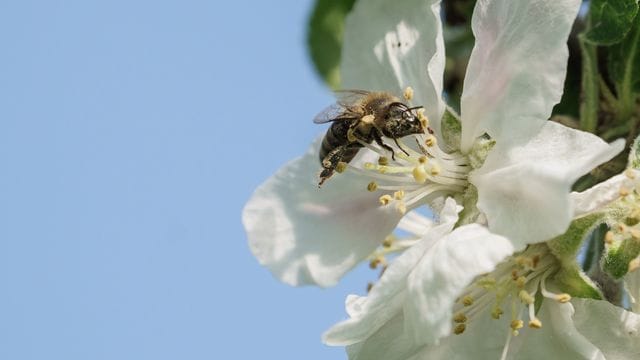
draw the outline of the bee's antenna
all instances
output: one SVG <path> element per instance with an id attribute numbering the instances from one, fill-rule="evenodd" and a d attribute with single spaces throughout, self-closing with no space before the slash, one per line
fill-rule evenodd
<path id="1" fill-rule="evenodd" d="M 420 109 L 425 107 L 423 106 L 415 106 L 417 107 L 413 107 L 409 108 L 406 110 L 404 111 L 410 111 Z"/>

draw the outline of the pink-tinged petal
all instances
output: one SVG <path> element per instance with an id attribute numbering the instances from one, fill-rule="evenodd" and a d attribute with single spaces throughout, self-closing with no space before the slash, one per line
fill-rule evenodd
<path id="1" fill-rule="evenodd" d="M 572 129 L 553 122 L 547 122 L 541 131 L 529 141 L 518 146 L 505 146 L 499 143 L 492 149 L 483 166 L 470 174 L 470 180 L 478 189 L 478 208 L 486 214 L 490 231 L 505 236 L 513 241 L 517 249 L 522 249 L 525 245 L 548 240 L 564 232 L 575 214 L 570 194 L 571 185 L 580 177 L 598 165 L 611 159 L 623 149 L 625 141 L 619 140 L 609 145 L 593 134 Z"/>
<path id="2" fill-rule="evenodd" d="M 561 98 L 567 65 L 568 53 L 566 44 L 571 27 L 581 4 L 581 0 L 478 0 L 472 17 L 472 27 L 476 40 L 468 65 L 461 102 L 462 130 L 461 146 L 464 153 L 470 149 L 476 137 L 487 133 L 499 142 L 516 143 L 527 139 L 538 131 L 551 114 L 552 108 Z"/>
<path id="3" fill-rule="evenodd" d="M 398 224 L 401 214 L 392 206 L 381 206 L 378 199 L 380 195 L 366 191 L 368 180 L 350 173 L 336 174 L 324 184 L 322 188 L 318 188 L 318 174 L 320 169 L 318 150 L 320 142 L 316 141 L 309 151 L 302 157 L 289 162 L 274 175 L 257 188 L 245 206 L 242 217 L 251 250 L 261 264 L 269 268 L 276 278 L 293 286 L 312 284 L 326 287 L 334 285 L 345 273 L 370 254 Z M 353 162 L 359 162 L 370 153 L 363 149 Z"/>
<path id="4" fill-rule="evenodd" d="M 457 220 L 457 212 L 459 208 L 453 199 L 448 198 L 441 214 L 440 223 L 434 227 L 417 243 L 406 251 L 392 262 L 379 281 L 371 290 L 364 302 L 349 302 L 349 304 L 358 304 L 357 310 L 354 306 L 348 306 L 348 311 L 351 318 L 335 325 L 323 335 L 323 341 L 328 344 L 341 346 L 353 344 L 364 340 L 402 311 L 403 304 L 407 299 L 407 277 L 423 256 L 428 253 L 431 248 L 451 231 Z"/>
<path id="5" fill-rule="evenodd" d="M 398 96 L 402 95 L 405 87 L 410 86 L 414 89 L 413 105 L 423 105 L 433 127 L 439 132 L 439 121 L 444 111 L 444 104 L 441 98 L 443 86 L 443 75 L 445 59 L 440 12 L 440 0 L 409 0 L 398 2 L 383 0 L 357 1 L 346 21 L 341 65 L 342 89 L 355 89 L 388 91 Z"/>

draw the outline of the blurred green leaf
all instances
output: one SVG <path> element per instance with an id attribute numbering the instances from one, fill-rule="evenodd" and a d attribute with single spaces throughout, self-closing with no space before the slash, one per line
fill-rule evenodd
<path id="1" fill-rule="evenodd" d="M 586 34 L 586 40 L 597 45 L 611 45 L 620 42 L 629 31 L 638 12 L 638 0 L 592 0 L 590 7 L 590 15 L 591 27 Z"/>
<path id="2" fill-rule="evenodd" d="M 310 18 L 307 38 L 309 51 L 316 70 L 323 79 L 331 88 L 336 89 L 339 87 L 340 79 L 339 69 L 344 27 L 345 16 L 350 12 L 356 0 L 316 0 L 315 6 Z"/>
<path id="3" fill-rule="evenodd" d="M 618 113 L 618 120 L 626 122 L 632 114 L 635 103 L 635 97 L 634 93 L 640 93 L 640 16 L 635 19 L 631 29 L 623 41 L 609 48 L 609 53 L 608 62 L 610 77 L 615 85 L 616 95 L 620 102 Z"/>

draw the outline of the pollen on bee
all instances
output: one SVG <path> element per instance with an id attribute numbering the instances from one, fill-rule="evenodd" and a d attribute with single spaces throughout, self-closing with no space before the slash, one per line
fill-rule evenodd
<path id="1" fill-rule="evenodd" d="M 337 173 L 342 173 L 346 170 L 347 166 L 347 163 L 342 161 L 338 163 L 335 169 Z"/>
<path id="2" fill-rule="evenodd" d="M 414 91 L 412 87 L 408 86 L 409 87 L 406 87 L 403 94 L 404 98 L 408 101 L 412 100 L 414 96 Z"/>
<path id="3" fill-rule="evenodd" d="M 347 139 L 351 142 L 356 142 L 357 140 L 357 139 L 354 134 L 354 130 L 353 129 L 349 129 L 347 132 Z"/>
<path id="4" fill-rule="evenodd" d="M 364 116 L 359 120 L 363 123 L 367 124 L 371 124 L 373 123 L 375 118 L 374 115 L 370 114 Z"/>
<path id="5" fill-rule="evenodd" d="M 383 205 L 388 205 L 393 199 L 390 195 L 386 194 L 384 195 L 383 195 L 379 198 L 379 202 Z"/>

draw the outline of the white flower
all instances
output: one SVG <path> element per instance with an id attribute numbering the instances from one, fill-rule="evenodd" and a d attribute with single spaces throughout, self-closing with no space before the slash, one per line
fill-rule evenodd
<path id="1" fill-rule="evenodd" d="M 508 316 L 499 321 L 486 316 L 473 323 L 465 335 L 452 335 L 442 340 L 438 346 L 410 347 L 411 340 L 404 327 L 405 314 L 399 313 L 364 342 L 349 346 L 347 351 L 351 360 L 370 360 L 374 359 L 397 360 L 417 360 L 438 359 L 455 360 L 478 359 L 495 359 L 532 360 L 543 359 L 626 360 L 636 358 L 640 350 L 640 316 L 636 314 L 614 306 L 605 301 L 586 299 L 574 299 L 569 303 L 545 301 L 538 313 L 541 321 L 544 325 L 542 329 L 522 328 L 518 336 L 512 337 L 510 327 Z M 496 326 L 495 321 L 500 322 L 502 326 Z"/>
<path id="2" fill-rule="evenodd" d="M 303 157 L 290 162 L 258 188 L 244 209 L 243 220 L 252 250 L 258 259 L 280 279 L 292 285 L 313 284 L 328 286 L 335 284 L 344 273 L 371 254 L 394 229 L 404 213 L 443 195 L 468 196 L 477 187 L 477 207 L 484 214 L 490 232 L 507 237 L 516 249 L 548 239 L 565 231 L 574 214 L 569 189 L 577 178 L 622 150 L 623 141 L 608 145 L 596 136 L 547 121 L 562 92 L 568 53 L 565 42 L 580 4 L 580 0 L 537 0 L 533 1 L 478 0 L 472 23 L 476 41 L 468 67 L 461 104 L 461 134 L 458 144 L 443 144 L 445 130 L 440 123 L 445 107 L 442 97 L 442 78 L 445 59 L 440 16 L 440 0 L 410 0 L 399 3 L 382 0 L 363 0 L 356 4 L 346 23 L 341 74 L 344 88 L 388 91 L 400 95 L 407 86 L 414 88 L 414 102 L 425 107 L 435 135 L 418 136 L 426 154 L 410 149 L 413 144 L 405 139 L 406 156 L 396 147 L 396 159 L 383 166 L 376 165 L 378 147 L 363 149 L 344 174 L 335 175 L 321 190 L 316 187 L 318 169 L 318 141 Z M 364 189 L 374 180 L 379 191 L 371 194 Z M 379 199 L 389 205 L 380 206 Z M 492 141 L 483 137 L 486 132 Z"/>

